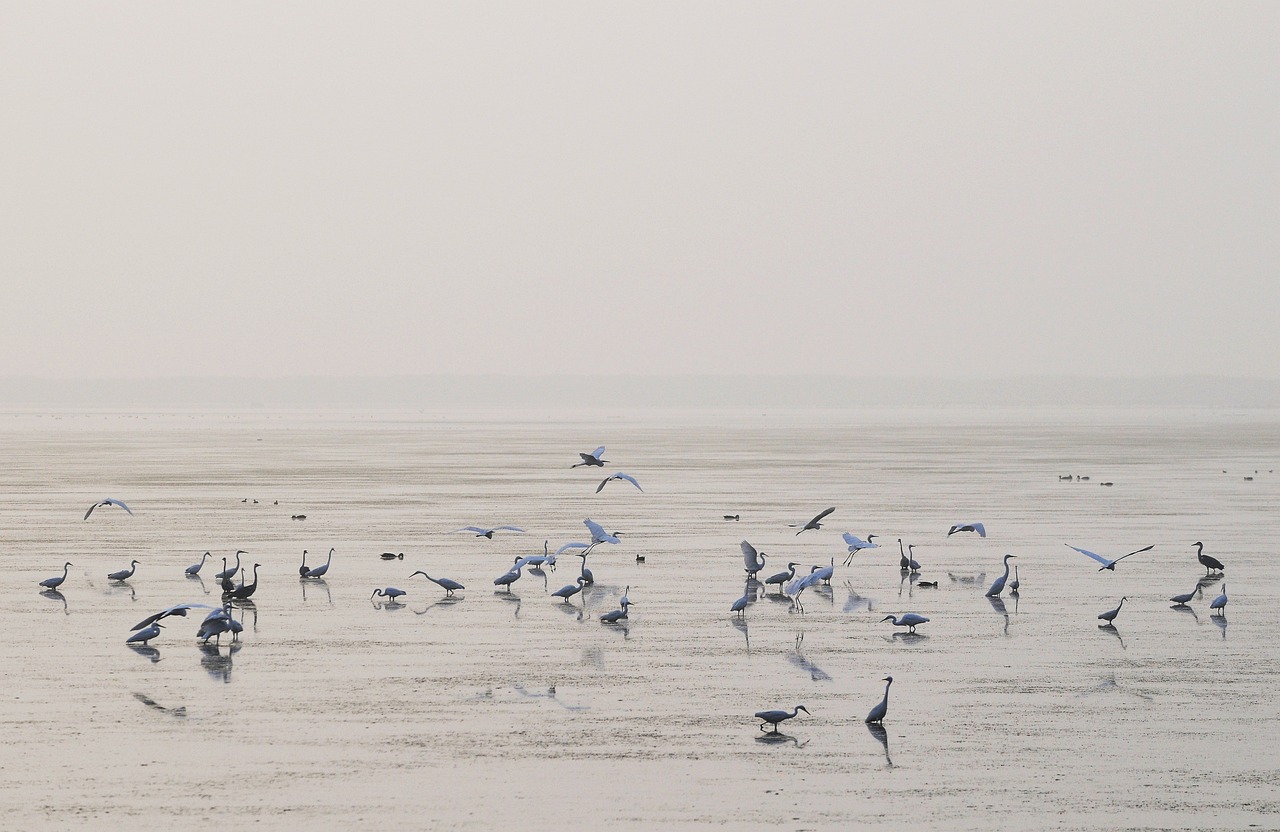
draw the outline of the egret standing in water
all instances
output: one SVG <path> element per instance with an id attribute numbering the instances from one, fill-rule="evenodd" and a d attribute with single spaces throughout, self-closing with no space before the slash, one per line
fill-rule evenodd
<path id="1" fill-rule="evenodd" d="M 1180 606 L 1185 606 L 1201 592 L 1202 587 L 1198 584 L 1192 592 L 1173 596 L 1169 600 Z"/>
<path id="2" fill-rule="evenodd" d="M 794 562 L 789 562 L 787 571 L 777 573 L 766 579 L 765 583 L 766 587 L 770 585 L 778 585 L 780 593 L 782 590 L 783 585 L 794 579 L 795 569 L 798 564 Z"/>
<path id="3" fill-rule="evenodd" d="M 1225 568 L 1223 564 L 1215 558 L 1203 554 L 1203 542 L 1195 542 L 1193 545 L 1197 548 L 1197 559 L 1201 565 L 1205 566 L 1207 576 L 1212 572 L 1223 572 Z"/>
<path id="4" fill-rule="evenodd" d="M 408 593 L 401 589 L 393 587 L 386 587 L 385 589 L 379 588 L 374 590 L 371 599 L 378 596 L 384 597 L 391 603 L 399 603 L 398 599 Z"/>
<path id="5" fill-rule="evenodd" d="M 414 572 L 410 576 L 422 575 L 428 580 L 436 584 L 446 590 L 446 597 L 452 596 L 454 591 L 465 589 L 463 585 L 449 578 L 434 578 L 423 571 L 419 570 Z"/>
<path id="6" fill-rule="evenodd" d="M 186 567 L 185 572 L 186 575 L 198 575 L 205 562 L 212 554 L 207 550 L 202 557 L 201 562 Z"/>
<path id="7" fill-rule="evenodd" d="M 834 573 L 834 558 L 832 558 L 828 566 L 815 569 L 813 573 L 817 580 L 829 586 Z"/>
<path id="8" fill-rule="evenodd" d="M 325 576 L 330 566 L 335 549 L 331 548 L 328 554 L 326 561 L 323 565 L 307 570 L 302 577 L 311 578 L 321 578 Z"/>
<path id="9" fill-rule="evenodd" d="M 1107 611 L 1098 615 L 1097 618 L 1105 622 L 1105 624 L 1099 626 L 1112 626 L 1115 619 L 1118 615 L 1124 603 L 1127 599 L 1127 596 L 1121 598 L 1119 605 L 1115 609 Z"/>
<path id="10" fill-rule="evenodd" d="M 930 621 L 927 617 L 914 613 L 907 613 L 899 617 L 890 614 L 881 621 L 892 621 L 894 626 L 905 626 L 909 628 L 909 633 L 915 634 L 917 626 Z"/>
<path id="11" fill-rule="evenodd" d="M 1002 576 L 995 580 L 986 593 L 987 597 L 997 597 L 1003 592 L 1006 582 L 1009 577 L 1010 569 L 1009 560 L 1017 557 L 1011 554 L 1007 554 L 1004 558 L 1004 572 Z"/>
<path id="12" fill-rule="evenodd" d="M 865 719 L 866 724 L 881 724 L 887 714 L 888 701 L 889 697 L 889 690 L 893 680 L 893 676 L 887 676 L 882 680 L 887 682 L 884 697 L 880 703 L 872 709 Z"/>
<path id="13" fill-rule="evenodd" d="M 119 582 L 124 582 L 133 576 L 136 570 L 136 566 L 141 562 L 135 559 L 131 561 L 130 568 L 110 573 L 107 577 L 111 580 Z"/>
<path id="14" fill-rule="evenodd" d="M 1228 602 L 1228 596 L 1226 595 L 1225 582 L 1221 586 L 1220 595 L 1210 602 L 1210 609 L 1214 611 L 1219 615 L 1225 615 L 1225 607 Z"/>
<path id="15" fill-rule="evenodd" d="M 573 596 L 581 592 L 583 587 L 587 582 L 585 577 L 580 575 L 574 584 L 567 585 L 552 593 L 552 597 L 557 597 L 563 599 L 563 603 L 568 604 Z"/>
<path id="16" fill-rule="evenodd" d="M 748 580 L 744 589 L 744 594 L 731 605 L 731 612 L 736 613 L 739 618 L 745 618 L 745 609 L 754 599 L 750 580 Z"/>
<path id="17" fill-rule="evenodd" d="M 126 639 L 126 643 L 134 643 L 141 642 L 145 647 L 150 640 L 158 637 L 161 633 L 163 626 L 157 622 L 154 622 L 148 626 L 133 633 Z"/>
<path id="18" fill-rule="evenodd" d="M 771 725 L 773 734 L 777 732 L 780 723 L 797 716 L 799 711 L 803 711 L 807 714 L 810 713 L 804 705 L 798 705 L 790 712 L 781 709 L 775 710 L 767 710 L 756 712 L 754 717 L 762 721 L 758 730 L 765 731 L 766 725 Z"/>
<path id="19" fill-rule="evenodd" d="M 235 564 L 229 568 L 226 567 L 227 559 L 223 559 L 224 565 L 224 569 L 213 576 L 220 581 L 233 578 L 240 571 L 240 555 L 248 553 L 244 550 L 237 550 Z"/>
<path id="20" fill-rule="evenodd" d="M 626 589 L 620 601 L 620 609 L 608 612 L 600 616 L 600 620 L 604 623 L 615 623 L 628 619 L 629 607 L 632 603 L 628 598 L 629 589 L 629 585 Z"/>

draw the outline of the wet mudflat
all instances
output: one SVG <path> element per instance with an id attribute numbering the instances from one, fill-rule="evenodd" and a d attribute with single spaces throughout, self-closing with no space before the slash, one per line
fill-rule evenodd
<path id="1" fill-rule="evenodd" d="M 167 828 L 175 821 L 260 821 L 278 828 L 329 828 L 387 822 L 454 828 L 569 825 L 989 829 L 1002 816 L 1030 829 L 1270 829 L 1280 824 L 1280 610 L 1275 562 L 1280 511 L 1280 415 L 1251 413 L 881 413 L 859 414 L 659 414 L 565 418 L 479 414 L 6 414 L 0 417 L 0 552 L 6 684 L 0 718 L 0 820 L 6 828 Z M 234 613 L 245 629 L 239 643 L 198 644 L 199 615 L 174 619 L 146 649 L 124 645 L 133 624 L 175 602 L 220 603 L 213 572 L 238 548 L 260 566 L 260 590 Z M 598 546 L 588 561 L 597 582 L 566 605 L 549 594 L 577 577 L 579 559 L 565 554 L 545 576 L 526 573 L 506 593 L 491 584 L 518 557 L 586 537 L 584 517 L 622 533 L 622 544 Z M 744 593 L 741 539 L 768 554 L 762 578 L 795 562 L 836 566 L 831 586 L 806 589 L 802 612 L 774 591 L 760 593 L 737 622 L 728 607 Z M 1223 580 L 1212 580 L 1186 609 L 1167 602 L 1204 576 L 1191 543 L 1225 562 L 1230 601 L 1224 618 L 1208 610 Z M 983 596 L 1007 552 L 1017 555 L 1022 591 L 994 602 Z M 766 737 L 751 714 L 799 704 L 810 709 Z M 1156 547 L 1103 572 L 1064 543 L 1115 556 L 1151 543 Z M 315 565 L 333 548 L 334 563 L 324 581 L 298 579 L 303 549 Z M 931 618 L 913 637 L 880 620 L 910 610 Z M 844 568 L 843 531 L 880 541 Z M 862 722 L 895 677 L 883 734 Z M 624 627 L 600 624 L 628 586 L 634 606 Z M 529 531 L 480 539 L 453 529 L 510 523 Z M 420 569 L 467 585 L 454 599 L 412 572 Z M 605 469 L 567 467 L 602 442 L 608 450 Z M 920 576 L 900 572 L 897 538 L 914 545 Z M 107 495 L 128 501 L 135 516 L 107 507 L 82 520 L 86 507 Z M 984 521 L 989 537 L 945 534 L 953 522 Z M 74 564 L 59 594 L 36 591 L 69 560 Z M 837 509 L 817 531 L 787 529 L 831 505 Z M 594 490 L 614 470 L 635 475 L 644 493 L 619 482 Z M 399 605 L 368 597 L 387 585 L 409 590 Z M 182 573 L 208 549 L 216 556 L 195 580 Z M 1095 618 L 1129 597 L 1112 630 Z M 108 582 L 106 574 L 141 561 L 129 582 Z"/>

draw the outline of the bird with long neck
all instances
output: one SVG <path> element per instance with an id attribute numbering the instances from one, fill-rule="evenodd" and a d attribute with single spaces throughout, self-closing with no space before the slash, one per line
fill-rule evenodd
<path id="1" fill-rule="evenodd" d="M 886 683 L 885 693 L 881 702 L 872 709 L 864 721 L 868 724 L 881 724 L 887 713 L 889 697 L 889 691 L 893 681 L 893 676 L 888 676 L 883 679 Z"/>
<path id="2" fill-rule="evenodd" d="M 1010 574 L 1010 567 L 1009 560 L 1017 557 L 1011 554 L 1007 554 L 1004 558 L 1004 572 L 1002 576 L 995 580 L 986 593 L 987 597 L 998 597 L 1003 591 Z"/>
<path id="3" fill-rule="evenodd" d="M 1212 572 L 1223 572 L 1225 568 L 1223 564 L 1215 558 L 1203 554 L 1203 542 L 1195 542 L 1193 545 L 1197 548 L 1197 559 L 1201 565 L 1205 566 L 1207 576 Z"/>
<path id="4" fill-rule="evenodd" d="M 253 566 L 254 581 L 248 585 L 244 585 L 243 580 L 241 586 L 235 589 L 232 594 L 232 597 L 242 600 L 247 599 L 254 594 L 258 586 L 258 569 L 261 564 L 255 563 Z"/>

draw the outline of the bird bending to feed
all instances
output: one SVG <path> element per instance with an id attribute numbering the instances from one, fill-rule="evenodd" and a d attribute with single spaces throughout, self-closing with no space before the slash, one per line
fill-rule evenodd
<path id="1" fill-rule="evenodd" d="M 90 506 L 82 519 L 87 520 L 96 508 L 111 505 L 117 506 L 124 509 L 129 515 L 133 515 L 131 509 L 122 501 L 111 498 L 105 498 Z"/>
<path id="2" fill-rule="evenodd" d="M 854 556 L 860 551 L 864 549 L 875 548 L 879 548 L 879 544 L 875 544 L 871 541 L 878 535 L 872 534 L 868 534 L 865 540 L 861 539 L 851 533 L 845 532 L 842 537 L 848 546 L 848 555 L 844 563 L 845 566 L 850 566 Z"/>
<path id="3" fill-rule="evenodd" d="M 393 587 L 387 587 L 384 589 L 380 588 L 374 590 L 371 599 L 378 596 L 383 596 L 393 603 L 397 603 L 398 598 L 407 594 L 407 592 L 401 589 Z"/>
<path id="4" fill-rule="evenodd" d="M 1170 598 L 1169 600 L 1180 606 L 1185 606 L 1201 592 L 1202 588 L 1199 583 L 1192 592 L 1176 595 Z"/>
<path id="5" fill-rule="evenodd" d="M 820 529 L 822 525 L 821 521 L 826 517 L 835 511 L 835 507 L 831 507 L 818 514 L 802 526 L 796 534 L 797 536 L 804 531 L 812 529 Z M 796 527 L 801 524 L 787 524 L 791 527 Z"/>
<path id="6" fill-rule="evenodd" d="M 1114 571 L 1116 565 L 1119 561 L 1132 555 L 1148 551 L 1154 548 L 1154 545 L 1149 545 L 1121 556 L 1113 560 L 1108 559 L 1093 552 L 1064 543 L 1070 548 L 1102 564 L 1098 571 L 1107 570 Z"/>
<path id="7" fill-rule="evenodd" d="M 909 632 L 914 634 L 917 626 L 930 621 L 927 617 L 914 613 L 907 613 L 899 617 L 891 615 L 885 617 L 882 621 L 892 621 L 894 626 L 905 626 L 909 628 Z"/>
<path id="8" fill-rule="evenodd" d="M 452 596 L 455 590 L 465 589 L 465 587 L 456 581 L 448 578 L 434 578 L 423 571 L 419 570 L 411 574 L 410 577 L 417 575 L 422 575 L 428 580 L 436 584 L 446 590 L 446 596 Z"/>
<path id="9" fill-rule="evenodd" d="M 865 719 L 865 723 L 870 724 L 881 724 L 887 713 L 889 690 L 893 681 L 893 676 L 887 676 L 882 679 L 886 684 L 884 697 L 880 703 L 872 709 Z"/>
<path id="10" fill-rule="evenodd" d="M 1210 602 L 1210 609 L 1215 611 L 1219 614 L 1223 614 L 1228 601 L 1224 582 L 1221 586 L 1220 595 Z"/>
<path id="11" fill-rule="evenodd" d="M 790 581 L 794 578 L 795 568 L 798 564 L 794 562 L 789 562 L 787 571 L 776 573 L 765 580 L 766 587 L 770 585 L 778 585 L 780 592 L 784 584 Z"/>
<path id="12" fill-rule="evenodd" d="M 330 566 L 335 549 L 330 548 L 326 561 L 323 565 L 307 570 L 302 577 L 311 578 L 321 578 L 326 574 Z"/>
<path id="13" fill-rule="evenodd" d="M 513 526 L 506 525 L 492 528 L 484 528 L 473 526 L 467 526 L 454 531 L 469 531 L 474 532 L 476 537 L 484 537 L 488 539 L 493 539 L 494 532 L 501 531 L 510 531 L 520 533 L 525 532 L 525 529 Z"/>
<path id="14" fill-rule="evenodd" d="M 158 623 L 152 623 L 152 624 L 135 632 L 126 639 L 126 643 L 134 643 L 141 642 L 145 647 L 151 639 L 158 637 L 161 633 L 162 625 Z"/>
<path id="15" fill-rule="evenodd" d="M 787 720 L 797 716 L 799 711 L 803 711 L 807 714 L 811 714 L 804 705 L 798 705 L 790 712 L 782 709 L 772 710 L 767 710 L 756 712 L 754 717 L 762 721 L 758 729 L 765 732 L 767 724 L 772 726 L 772 732 L 777 732 L 779 724 Z"/>
<path id="16" fill-rule="evenodd" d="M 202 557 L 201 562 L 186 567 L 185 574 L 190 575 L 198 575 L 205 562 L 212 554 L 207 550 Z"/>
<path id="17" fill-rule="evenodd" d="M 1215 558 L 1203 554 L 1203 542 L 1197 542 L 1193 544 L 1197 550 L 1197 558 L 1200 564 L 1206 567 L 1206 576 L 1213 572 L 1223 572 L 1225 568 L 1223 564 Z"/>
<path id="18" fill-rule="evenodd" d="M 601 459 L 606 447 L 601 445 L 589 454 L 579 452 L 582 461 L 570 466 L 572 468 L 587 466 L 602 467 L 608 460 Z"/>
<path id="19" fill-rule="evenodd" d="M 642 492 L 643 490 L 636 479 L 630 475 L 622 472 L 617 472 L 603 479 L 596 489 L 596 493 L 599 493 L 605 486 L 609 482 L 613 480 L 621 480 L 629 482 Z"/>
<path id="20" fill-rule="evenodd" d="M 56 590 L 65 580 L 67 576 L 69 567 L 74 564 L 67 562 L 64 565 L 64 572 L 62 576 L 57 576 L 40 581 L 39 585 L 49 590 Z"/>
<path id="21" fill-rule="evenodd" d="M 976 522 L 978 523 L 969 523 L 952 525 L 947 534 L 948 537 L 957 532 L 976 532 L 980 537 L 985 538 L 986 534 L 984 523 Z"/>
<path id="22" fill-rule="evenodd" d="M 130 568 L 110 573 L 107 577 L 111 580 L 121 582 L 127 580 L 132 577 L 136 570 L 136 566 L 141 562 L 134 559 L 131 563 Z"/>
<path id="23" fill-rule="evenodd" d="M 1127 599 L 1127 596 L 1121 598 L 1120 602 L 1116 608 L 1102 613 L 1097 616 L 1098 619 L 1106 622 L 1106 624 L 1100 626 L 1111 626 L 1113 622 L 1118 615 L 1124 603 Z"/>
<path id="24" fill-rule="evenodd" d="M 747 541 L 742 540 L 740 546 L 744 559 L 744 564 L 745 570 L 748 576 L 754 578 L 760 570 L 764 569 L 765 561 L 765 554 L 757 551 L 755 547 Z"/>
<path id="25" fill-rule="evenodd" d="M 578 594 L 587 583 L 585 576 L 580 575 L 574 584 L 567 585 L 552 593 L 552 596 L 560 598 L 567 604 L 573 595 Z"/>
<path id="26" fill-rule="evenodd" d="M 997 597 L 1003 592 L 1006 583 L 1009 577 L 1010 569 L 1009 560 L 1017 557 L 1011 554 L 1007 554 L 1004 558 L 1004 571 L 1003 575 L 994 581 L 986 593 L 987 597 Z"/>

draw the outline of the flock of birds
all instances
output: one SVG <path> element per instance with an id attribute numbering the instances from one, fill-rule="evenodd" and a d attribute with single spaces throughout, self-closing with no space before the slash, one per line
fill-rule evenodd
<path id="1" fill-rule="evenodd" d="M 161 635 L 166 618 L 187 616 L 192 610 L 206 610 L 195 636 L 206 644 L 212 639 L 219 644 L 223 634 L 237 640 L 244 627 L 232 614 L 233 603 L 248 601 L 257 591 L 259 562 L 252 565 L 252 581 L 247 580 L 247 568 L 240 563 L 245 550 L 236 550 L 234 563 L 222 557 L 222 570 L 214 575 L 222 590 L 222 604 L 178 603 L 147 617 L 133 627 L 125 642 L 145 646 Z M 589 541 L 570 541 L 552 551 L 545 541 L 542 554 L 516 557 L 511 567 L 492 580 L 494 586 L 507 593 L 527 570 L 545 577 L 544 568 L 555 569 L 558 559 L 567 553 L 581 560 L 574 581 L 549 594 L 567 605 L 596 580 L 586 561 L 596 546 L 620 544 L 622 532 L 611 532 L 588 517 L 582 522 L 590 537 Z M 803 613 L 802 595 L 807 588 L 820 584 L 830 585 L 836 567 L 833 556 L 827 565 L 812 565 L 807 573 L 796 573 L 801 563 L 788 561 L 787 568 L 760 581 L 757 576 L 765 568 L 767 555 L 745 540 L 740 543 L 746 577 L 744 593 L 730 605 L 729 612 L 743 619 L 749 606 L 773 587 L 790 602 L 793 611 Z M 1205 552 L 1203 542 L 1195 542 L 1196 558 L 1207 571 L 1191 592 L 1171 596 L 1175 608 L 1186 608 L 1201 594 L 1207 582 L 1215 582 L 1224 575 L 1225 565 Z M 1007 589 L 1016 598 L 1021 587 L 1017 566 L 1009 564 L 1017 555 L 1005 554 L 1002 573 L 984 593 L 994 604 Z M 936 587 L 938 583 L 918 580 L 922 568 L 915 557 L 915 546 L 898 538 L 899 566 L 905 579 L 922 588 Z M 802 703 L 791 710 L 771 709 L 755 712 L 761 730 L 777 735 L 779 725 L 809 710 Z M 842 536 L 848 551 L 842 565 L 850 566 L 858 554 L 881 548 L 877 534 L 867 534 L 865 540 L 846 531 Z M 1123 560 L 1153 550 L 1154 543 L 1113 558 L 1067 544 L 1071 549 L 1100 564 L 1098 571 L 1114 571 Z M 298 571 L 300 581 L 322 580 L 328 573 L 336 550 L 331 547 L 323 564 L 309 566 L 305 549 Z M 917 635 L 917 628 L 930 622 L 929 618 L 914 611 L 887 615 L 881 620 L 907 629 L 907 636 Z M 525 529 L 511 524 L 489 527 L 470 525 L 455 530 L 491 540 L 499 533 L 525 534 Z M 627 622 L 631 605 L 629 585 L 622 593 L 618 608 L 598 616 L 608 626 Z M 864 718 L 868 726 L 880 726 L 887 717 L 892 676 L 886 676 L 884 696 Z M 448 599 L 466 587 L 454 579 L 416 570 L 409 577 L 420 576 L 443 589 Z M 797 534 L 819 529 L 836 509 L 830 506 L 805 522 L 790 524 Z M 409 592 L 396 586 L 376 587 L 370 597 L 395 605 Z M 59 575 L 38 582 L 45 593 L 58 593 L 68 578 L 71 562 L 67 561 Z M 986 538 L 987 530 L 981 521 L 952 524 L 946 536 L 964 532 Z M 604 467 L 604 445 L 589 453 L 579 453 L 581 461 L 569 467 Z M 133 511 L 122 500 L 107 498 L 92 504 L 83 517 L 87 521 L 98 508 L 116 507 L 133 516 Z M 1100 627 L 1113 629 L 1128 596 L 1123 596 L 1115 608 L 1099 613 Z M 141 561 L 133 559 L 127 568 L 108 573 L 108 580 L 123 584 L 133 578 Z M 596 489 L 596 494 L 612 481 L 625 482 L 644 492 L 636 478 L 620 471 L 603 478 Z M 1220 593 L 1208 604 L 1213 615 L 1224 616 L 1228 600 L 1224 581 Z M 200 561 L 185 568 L 185 575 L 197 578 L 212 555 L 206 551 Z M 403 559 L 403 553 L 383 552 L 382 559 Z M 741 515 L 724 515 L 724 519 L 737 521 Z"/>

